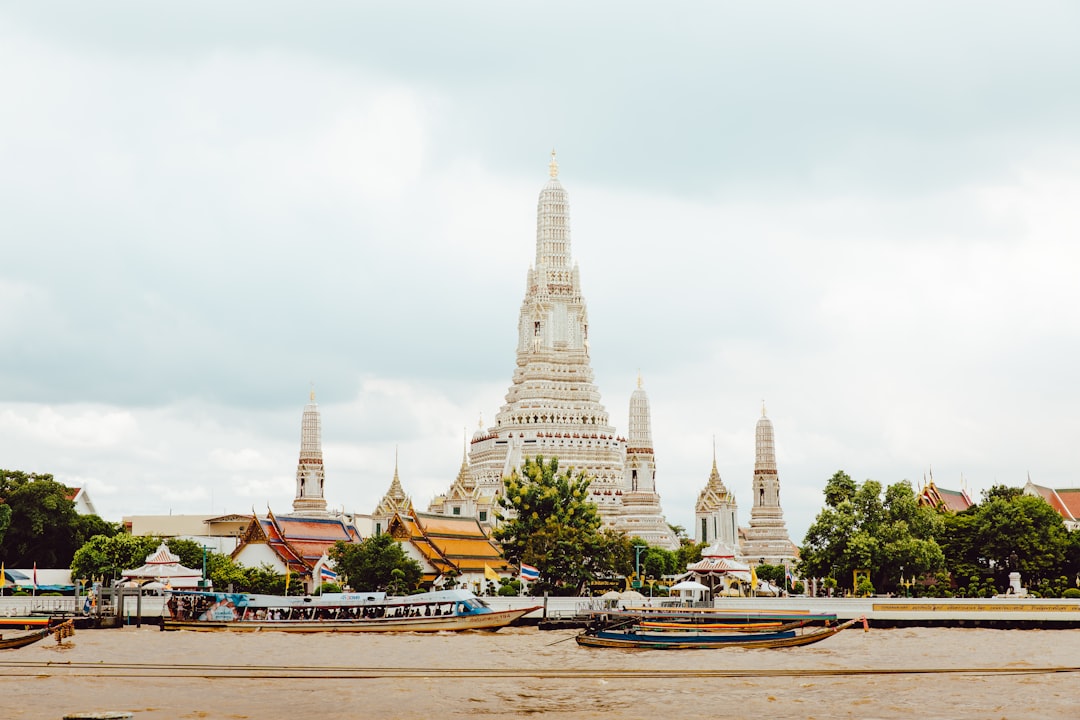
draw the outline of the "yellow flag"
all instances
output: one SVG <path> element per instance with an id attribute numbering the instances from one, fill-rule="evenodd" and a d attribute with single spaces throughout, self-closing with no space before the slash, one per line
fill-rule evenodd
<path id="1" fill-rule="evenodd" d="M 495 582 L 499 582 L 500 576 L 485 562 L 484 571 L 484 577 L 487 579 Z"/>
<path id="2" fill-rule="evenodd" d="M 291 575 L 291 572 L 287 564 L 286 568 L 285 593 L 283 594 L 288 595 L 289 584 Z"/>
<path id="3" fill-rule="evenodd" d="M 751 566 L 751 576 L 750 580 L 752 589 L 756 590 L 758 585 L 758 578 L 756 572 L 756 568 Z"/>
<path id="4" fill-rule="evenodd" d="M 0 588 L 6 587 L 6 571 L 4 563 L 0 563 Z"/>

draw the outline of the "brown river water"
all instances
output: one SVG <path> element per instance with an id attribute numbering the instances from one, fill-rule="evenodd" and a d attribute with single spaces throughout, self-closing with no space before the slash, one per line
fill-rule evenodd
<path id="1" fill-rule="evenodd" d="M 496 633 L 384 634 L 327 634 L 162 632 L 146 625 L 115 630 L 80 630 L 60 648 L 52 638 L 22 649 L 0 652 L 0 718 L 60 719 L 72 713 L 126 711 L 136 720 L 184 718 L 494 718 L 540 716 L 572 718 L 973 718 L 1080 718 L 1080 630 L 896 629 L 851 629 L 813 646 L 775 650 L 634 650 L 580 648 L 572 639 L 576 631 L 539 631 L 534 628 L 506 628 Z"/>

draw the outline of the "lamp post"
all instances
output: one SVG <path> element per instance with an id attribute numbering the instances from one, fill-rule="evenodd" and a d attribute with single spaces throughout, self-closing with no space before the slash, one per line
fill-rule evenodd
<path id="1" fill-rule="evenodd" d="M 201 588 L 204 589 L 207 587 L 207 556 L 208 546 L 202 545 L 203 556 L 202 561 L 202 575 Z"/>
<path id="2" fill-rule="evenodd" d="M 647 546 L 641 545 L 637 545 L 635 548 L 635 579 L 632 586 L 636 589 L 641 587 L 640 574 L 640 556 L 641 552 L 647 549 Z"/>

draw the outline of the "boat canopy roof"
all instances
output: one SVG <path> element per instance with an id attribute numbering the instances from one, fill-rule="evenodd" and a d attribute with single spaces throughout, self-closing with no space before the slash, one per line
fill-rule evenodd
<path id="1" fill-rule="evenodd" d="M 441 603 L 466 602 L 477 597 L 468 590 L 455 589 L 429 592 L 406 596 L 389 596 L 384 592 L 364 592 L 330 593 L 313 596 L 288 596 L 197 591 L 172 591 L 171 595 L 182 596 L 204 596 L 222 600 L 228 600 L 238 607 L 270 608 L 297 607 L 348 607 L 417 605 Z"/>

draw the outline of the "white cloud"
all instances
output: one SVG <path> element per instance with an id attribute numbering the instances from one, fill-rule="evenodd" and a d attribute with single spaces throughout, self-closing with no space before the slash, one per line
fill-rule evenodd
<path id="1" fill-rule="evenodd" d="M 1080 72 L 1066 7 L 1035 28 L 1005 10 L 978 7 L 981 33 L 967 33 L 972 5 L 890 13 L 857 4 L 824 22 L 818 10 L 776 16 L 760 7 L 703 6 L 691 28 L 685 18 L 637 27 L 605 6 L 563 18 L 529 9 L 477 18 L 433 4 L 434 30 L 419 28 L 400 10 L 336 6 L 338 24 L 360 12 L 365 22 L 342 34 L 319 11 L 265 18 L 252 30 L 246 8 L 222 12 L 211 27 L 193 5 L 166 22 L 128 6 L 123 25 L 74 6 L 62 18 L 6 8 L 0 42 L 0 70 L 0 217 L 4 218 L 0 275 L 0 449 L 11 466 L 85 481 L 103 513 L 238 511 L 291 505 L 300 415 L 308 380 L 320 389 L 330 503 L 368 512 L 390 483 L 396 446 L 402 480 L 420 507 L 450 484 L 460 463 L 462 426 L 495 416 L 511 378 L 517 311 L 533 249 L 536 194 L 546 180 L 547 150 L 555 144 L 571 202 L 574 249 L 590 311 L 595 376 L 615 426 L 625 429 L 627 401 L 640 368 L 652 401 L 660 489 L 669 520 L 687 526 L 711 464 L 713 434 L 722 477 L 748 507 L 755 423 L 764 398 L 774 421 L 789 524 L 797 540 L 820 505 L 820 487 L 836 469 L 886 482 L 933 473 L 945 487 L 1023 482 L 1027 472 L 1050 485 L 1073 483 L 1077 468 L 1074 359 L 1080 346 L 1078 263 L 1080 106 L 1069 92 Z M 552 53 L 545 31 L 561 30 L 564 52 Z"/>

